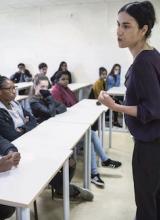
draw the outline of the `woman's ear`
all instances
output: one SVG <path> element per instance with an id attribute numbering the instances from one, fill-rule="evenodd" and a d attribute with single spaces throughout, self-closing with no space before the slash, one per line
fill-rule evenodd
<path id="1" fill-rule="evenodd" d="M 143 36 L 145 36 L 148 30 L 148 25 L 144 25 L 142 29 L 141 28 Z"/>

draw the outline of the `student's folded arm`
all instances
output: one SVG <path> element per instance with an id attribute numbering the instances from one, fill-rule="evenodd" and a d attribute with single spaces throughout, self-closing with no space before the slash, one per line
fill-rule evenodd
<path id="1" fill-rule="evenodd" d="M 0 155 L 7 155 L 10 151 L 17 152 L 18 151 L 16 147 L 9 141 L 2 136 L 0 134 Z"/>
<path id="2" fill-rule="evenodd" d="M 29 112 L 24 109 L 23 108 L 24 116 L 24 117 L 28 116 L 29 117 L 29 121 L 26 123 L 25 124 L 25 125 L 20 128 L 24 129 L 24 133 L 29 131 L 36 127 L 37 125 L 37 123 L 35 117 L 29 113 Z"/>
<path id="3" fill-rule="evenodd" d="M 63 104 L 54 100 L 56 108 L 56 114 L 60 114 L 66 112 L 67 110 L 66 106 Z"/>
<path id="4" fill-rule="evenodd" d="M 133 78 L 136 94 L 140 104 L 137 105 L 137 117 L 141 122 L 145 124 L 145 123 L 158 119 L 160 119 L 160 86 L 158 77 L 153 69 L 153 65 L 148 62 L 146 60 L 144 65 L 144 61 L 138 63 L 138 68 L 137 65 L 135 66 Z"/>
<path id="5" fill-rule="evenodd" d="M 30 104 L 31 106 L 32 111 L 35 116 L 38 117 L 36 116 L 40 117 L 41 116 L 47 119 L 50 117 L 54 116 L 56 114 L 53 110 L 52 108 L 53 108 L 52 104 L 49 104 L 48 107 L 41 103 L 37 101 L 38 102 L 33 102 Z"/>

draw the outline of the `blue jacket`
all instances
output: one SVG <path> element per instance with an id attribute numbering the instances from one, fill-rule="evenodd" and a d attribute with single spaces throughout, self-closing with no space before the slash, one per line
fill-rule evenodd
<path id="1" fill-rule="evenodd" d="M 113 87 L 119 87 L 120 85 L 120 74 L 119 74 L 115 76 L 115 79 L 112 75 L 108 75 L 106 82 L 106 90 L 108 90 Z"/>

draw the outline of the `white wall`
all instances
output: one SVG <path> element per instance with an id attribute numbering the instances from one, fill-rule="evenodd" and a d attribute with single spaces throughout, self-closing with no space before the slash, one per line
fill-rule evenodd
<path id="1" fill-rule="evenodd" d="M 68 61 L 69 70 L 74 73 L 75 80 L 79 82 L 93 82 L 98 77 L 98 68 L 101 66 L 105 66 L 109 71 L 113 64 L 118 62 L 122 65 L 123 77 L 127 69 L 132 62 L 132 58 L 127 49 L 119 49 L 116 40 L 116 25 L 117 11 L 124 3 L 130 1 L 110 1 L 106 2 L 102 1 L 97 3 L 68 4 L 56 5 L 52 7 L 41 7 L 18 9 L 11 10 L 7 12 L 1 12 L 0 17 L 0 48 L 1 54 L 0 73 L 9 76 L 16 71 L 16 67 L 19 62 L 24 62 L 33 74 L 37 73 L 37 67 L 40 62 L 46 62 L 49 66 L 49 75 L 51 75 L 57 70 L 59 63 L 63 60 Z M 159 38 L 160 34 L 160 22 L 158 21 L 153 33 L 151 40 L 151 43 L 160 50 L 160 42 Z M 156 0 L 152 1 L 156 7 L 158 19 L 160 20 L 160 0 Z"/>

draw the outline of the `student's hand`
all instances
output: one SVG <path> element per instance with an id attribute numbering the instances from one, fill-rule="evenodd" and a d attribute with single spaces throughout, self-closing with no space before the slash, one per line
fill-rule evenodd
<path id="1" fill-rule="evenodd" d="M 12 156 L 10 154 L 6 156 L 3 156 L 0 160 L 0 172 L 4 172 L 10 170 L 11 169 L 13 164 L 12 160 Z"/>
<path id="2" fill-rule="evenodd" d="M 45 98 L 46 98 L 51 95 L 50 91 L 48 90 L 42 90 L 41 88 L 40 93 L 44 99 Z"/>
<path id="3" fill-rule="evenodd" d="M 9 152 L 8 156 L 9 154 L 11 156 L 12 164 L 13 166 L 17 166 L 19 164 L 21 157 L 19 152 Z"/>
<path id="4" fill-rule="evenodd" d="M 29 116 L 26 116 L 24 121 L 25 123 L 25 124 L 29 122 Z"/>
<path id="5" fill-rule="evenodd" d="M 16 131 L 20 133 L 23 131 L 21 128 L 16 128 Z"/>
<path id="6" fill-rule="evenodd" d="M 101 91 L 99 96 L 98 99 L 101 103 L 105 105 L 112 110 L 114 110 L 115 106 L 115 102 L 114 99 L 113 99 L 108 95 L 106 91 Z"/>

